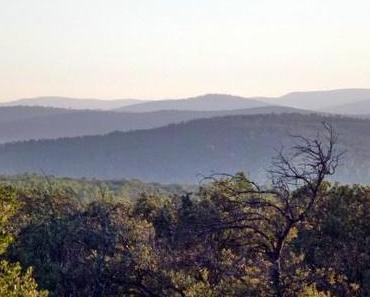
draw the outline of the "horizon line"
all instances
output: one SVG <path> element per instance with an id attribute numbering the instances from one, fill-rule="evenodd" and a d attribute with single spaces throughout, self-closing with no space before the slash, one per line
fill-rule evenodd
<path id="1" fill-rule="evenodd" d="M 248 99 L 261 99 L 265 98 L 270 99 L 276 99 L 284 97 L 292 94 L 305 93 L 325 92 L 344 91 L 364 91 L 369 90 L 370 92 L 370 87 L 366 88 L 363 87 L 359 88 L 352 88 L 338 88 L 302 90 L 292 91 L 284 93 L 279 96 L 265 96 L 261 95 L 249 96 L 239 95 L 230 93 L 214 92 L 203 93 L 196 95 L 178 97 L 170 98 L 156 98 L 152 99 L 144 98 L 133 98 L 127 97 L 117 98 L 113 98 L 105 99 L 107 98 L 81 97 L 64 96 L 56 95 L 44 95 L 28 97 L 6 100 L 0 100 L 0 104 L 9 103 L 25 100 L 42 99 L 53 98 L 79 100 L 112 101 L 130 100 L 145 101 L 156 101 L 179 100 L 188 99 L 207 96 L 211 95 L 216 96 L 227 96 L 238 97 Z"/>

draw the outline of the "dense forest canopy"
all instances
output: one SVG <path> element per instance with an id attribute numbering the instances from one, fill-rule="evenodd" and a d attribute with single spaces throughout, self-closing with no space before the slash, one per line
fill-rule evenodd
<path id="1" fill-rule="evenodd" d="M 370 296 L 370 189 L 365 186 L 348 186 L 328 182 L 328 178 L 334 173 L 343 158 L 341 147 L 336 144 L 337 136 L 330 126 L 325 126 L 325 131 L 315 138 L 297 137 L 291 149 L 283 152 L 274 159 L 270 171 L 271 181 L 269 186 L 260 186 L 242 173 L 234 175 L 213 175 L 203 180 L 199 187 L 182 193 L 161 188 L 159 192 L 143 193 L 137 197 L 115 199 L 97 195 L 83 201 L 65 190 L 74 186 L 77 192 L 88 189 L 86 196 L 94 193 L 94 181 L 66 179 L 46 180 L 43 187 L 40 176 L 3 177 L 0 188 L 2 265 L 0 269 L 0 296 L 136 297 L 196 297 L 200 296 L 221 297 L 255 296 L 278 297 L 325 297 Z M 143 192 L 157 186 L 137 184 Z M 100 182 L 112 190 L 115 186 L 114 182 Z M 118 187 L 123 187 L 129 182 L 121 181 Z M 22 291 L 14 293 L 15 287 Z"/>
<path id="2" fill-rule="evenodd" d="M 123 199 L 133 201 L 141 197 L 142 193 L 149 195 L 171 197 L 175 195 L 182 195 L 186 193 L 195 191 L 198 187 L 197 185 L 190 185 L 170 184 L 166 185 L 155 183 L 144 183 L 139 180 L 107 180 L 85 179 L 60 178 L 52 176 L 46 176 L 31 174 L 25 174 L 14 176 L 0 176 L 0 185 L 11 185 L 19 191 L 26 193 L 31 192 L 35 189 L 46 191 L 54 190 L 62 192 L 70 198 L 82 203 L 88 203 L 99 200 L 106 199 L 117 202 Z"/>

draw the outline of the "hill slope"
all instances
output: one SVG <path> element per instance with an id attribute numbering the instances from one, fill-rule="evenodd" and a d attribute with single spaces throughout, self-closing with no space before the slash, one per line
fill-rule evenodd
<path id="1" fill-rule="evenodd" d="M 109 110 L 118 108 L 129 105 L 138 103 L 143 102 L 142 100 L 132 99 L 103 100 L 99 99 L 85 99 L 64 97 L 52 96 L 46 97 L 40 97 L 20 99 L 8 102 L 1 104 L 1 106 L 38 106 L 59 108 L 76 109 L 86 109 Z"/>
<path id="2" fill-rule="evenodd" d="M 63 137 L 68 137 L 105 134 L 114 131 L 127 131 L 141 129 L 148 129 L 200 118 L 208 118 L 226 115 L 249 114 L 278 113 L 306 112 L 306 111 L 283 107 L 265 107 L 231 111 L 199 112 L 201 111 L 162 111 L 143 113 L 123 113 L 104 111 L 83 111 L 37 107 L 31 107 L 17 106 L 15 107 L 0 107 L 0 143 L 36 139 L 51 139 Z"/>
<path id="3" fill-rule="evenodd" d="M 253 98 L 246 98 L 228 95 L 218 94 L 208 94 L 206 95 L 183 99 L 161 100 L 146 102 L 128 106 L 118 109 L 118 111 L 139 112 L 148 112 L 162 110 L 181 110 L 204 111 L 211 111 L 232 110 L 252 108 L 267 106 L 270 105 Z"/>
<path id="4" fill-rule="evenodd" d="M 346 104 L 355 103 L 366 100 L 370 100 L 370 89 L 336 89 L 338 90 L 298 92 L 294 92 L 278 97 L 255 97 L 249 98 L 220 94 L 209 94 L 190 98 L 166 100 L 151 100 L 151 101 L 132 99 L 111 100 L 89 99 L 78 99 L 63 97 L 40 97 L 17 100 L 0 104 L 0 106 L 13 106 L 18 105 L 54 107 L 58 108 L 79 109 L 113 110 L 125 112 L 147 112 L 163 110 L 214 111 L 243 109 L 260 107 L 273 105 L 274 106 L 278 105 L 304 109 L 326 111 L 330 112 L 330 108 Z"/>
<path id="5" fill-rule="evenodd" d="M 370 114 L 370 95 L 368 100 L 364 100 L 352 103 L 345 104 L 331 107 L 325 109 L 324 111 L 332 113 L 347 115 L 366 115 Z"/>
<path id="6" fill-rule="evenodd" d="M 311 110 L 330 111 L 330 107 L 370 99 L 370 89 L 340 89 L 336 90 L 299 92 L 294 92 L 278 97 L 259 97 L 249 98 L 218 94 L 209 94 L 192 98 L 173 100 L 165 100 L 151 101 L 119 108 L 118 111 L 143 112 L 161 110 L 226 110 L 250 108 L 271 105 L 278 105 Z"/>
<path id="7" fill-rule="evenodd" d="M 4 107 L 0 106 L 0 123 L 16 122 L 30 119 L 47 117 L 70 113 L 74 111 L 66 109 L 46 107 L 32 106 L 14 106 Z"/>
<path id="8" fill-rule="evenodd" d="M 347 151 L 343 166 L 339 168 L 336 179 L 340 181 L 370 183 L 370 137 L 369 133 L 370 121 L 351 118 L 333 117 L 325 117 L 317 115 L 284 114 L 284 115 L 269 114 L 268 115 L 234 116 L 196 120 L 190 122 L 155 129 L 129 132 L 117 132 L 102 136 L 89 136 L 80 138 L 34 141 L 4 145 L 0 146 L 0 172 L 6 174 L 16 174 L 24 172 L 38 172 L 42 170 L 47 174 L 76 177 L 95 177 L 107 179 L 124 178 L 138 178 L 143 180 L 168 183 L 173 182 L 196 182 L 198 174 L 208 175 L 213 172 L 224 172 L 233 173 L 240 170 L 249 172 L 252 177 L 264 182 L 265 170 L 269 165 L 275 148 L 279 148 L 283 145 L 288 146 L 291 140 L 289 134 L 305 135 L 315 133 L 321 121 L 331 122 L 340 134 L 340 142 Z"/>
<path id="9" fill-rule="evenodd" d="M 335 90 L 321 91 L 297 92 L 293 92 L 277 98 L 266 98 L 264 99 L 267 103 L 272 104 L 278 104 L 298 108 L 304 109 L 317 110 L 330 111 L 330 108 L 334 106 L 358 102 L 363 100 L 370 99 L 370 89 L 339 89 Z"/>

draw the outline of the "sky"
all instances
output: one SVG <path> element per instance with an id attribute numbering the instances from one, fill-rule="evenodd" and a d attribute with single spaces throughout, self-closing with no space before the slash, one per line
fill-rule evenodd
<path id="1" fill-rule="evenodd" d="M 0 0 L 0 101 L 48 95 L 103 99 L 124 98 L 156 99 L 185 97 L 208 93 L 223 93 L 247 96 L 278 96 L 291 91 L 345 88 L 370 88 L 370 0 L 185 0 Z"/>

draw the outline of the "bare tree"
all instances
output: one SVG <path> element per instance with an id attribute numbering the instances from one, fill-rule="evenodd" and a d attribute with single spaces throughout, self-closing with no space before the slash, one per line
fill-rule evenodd
<path id="1" fill-rule="evenodd" d="M 337 136 L 331 125 L 323 122 L 323 131 L 313 138 L 301 136 L 293 136 L 295 143 L 289 151 L 281 151 L 274 160 L 270 172 L 273 184 L 269 187 L 261 187 L 249 180 L 243 181 L 248 186 L 243 188 L 238 187 L 238 176 L 228 176 L 228 182 L 221 183 L 223 193 L 232 198 L 220 206 L 227 210 L 228 217 L 208 225 L 202 230 L 202 234 L 212 232 L 216 232 L 224 230 L 243 230 L 245 239 L 243 244 L 248 247 L 250 251 L 256 251 L 264 254 L 271 264 L 269 275 L 273 297 L 286 297 L 286 285 L 282 277 L 282 264 L 284 250 L 292 230 L 299 224 L 305 221 L 310 211 L 324 194 L 324 182 L 327 177 L 334 174 L 342 154 L 336 150 Z M 212 179 L 220 181 L 217 177 Z"/>

